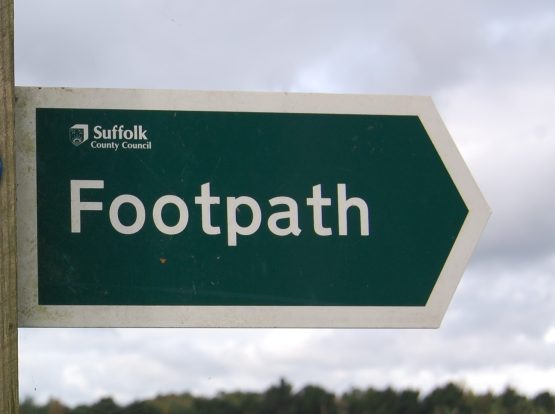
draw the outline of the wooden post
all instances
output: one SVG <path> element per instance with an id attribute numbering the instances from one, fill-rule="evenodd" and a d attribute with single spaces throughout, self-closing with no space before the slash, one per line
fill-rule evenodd
<path id="1" fill-rule="evenodd" d="M 16 274 L 16 234 L 15 211 L 15 165 L 14 142 L 15 129 L 14 108 L 14 15 L 13 0 L 0 0 L 0 160 L 2 164 L 2 173 L 0 177 L 0 413 L 12 414 L 19 412 L 18 383 L 17 301 Z"/>

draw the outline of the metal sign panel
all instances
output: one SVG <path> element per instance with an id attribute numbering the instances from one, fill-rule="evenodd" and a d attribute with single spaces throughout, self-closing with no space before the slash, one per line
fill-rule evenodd
<path id="1" fill-rule="evenodd" d="M 19 267 L 20 326 L 383 327 L 438 327 L 490 211 L 428 97 L 410 97 L 119 90 L 19 88 L 17 106 Z"/>

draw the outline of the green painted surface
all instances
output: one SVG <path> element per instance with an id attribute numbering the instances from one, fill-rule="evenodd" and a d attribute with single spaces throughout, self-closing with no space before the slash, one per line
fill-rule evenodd
<path id="1" fill-rule="evenodd" d="M 417 116 L 402 116 L 98 110 L 50 109 L 37 109 L 38 258 L 39 304 L 50 305 L 323 305 L 421 306 L 426 303 L 468 211 Z M 237 246 L 228 246 L 226 199 L 241 196 L 249 196 L 260 204 L 262 219 L 260 227 L 253 235 L 237 235 Z M 147 211 L 143 228 L 134 234 L 120 234 L 110 222 L 109 211 L 112 200 L 125 193 L 138 197 Z M 189 216 L 187 227 L 175 236 L 162 233 L 154 225 L 152 209 L 159 197 L 170 194 L 180 197 L 187 205 Z M 299 235 L 276 236 L 266 223 L 271 214 L 288 209 L 283 205 L 271 207 L 268 200 L 278 196 L 288 196 L 298 203 Z M 369 236 L 361 236 L 359 211 L 352 207 L 348 213 L 348 235 L 338 236 L 337 184 L 346 184 L 348 198 L 359 197 L 367 203 L 369 214 Z M 81 189 L 81 201 L 102 202 L 102 211 L 81 211 L 81 232 L 72 232 L 71 223 L 70 180 L 103 180 L 104 189 Z M 219 235 L 205 234 L 201 225 L 201 206 L 194 203 L 202 184 L 210 183 L 211 196 L 220 197 L 220 204 L 211 206 L 211 224 L 222 229 Z M 317 184 L 333 205 L 322 207 L 323 226 L 332 230 L 332 236 L 319 236 L 314 229 L 313 208 L 306 204 Z M 95 126 L 112 131 L 114 125 L 130 130 L 141 126 L 145 140 L 98 140 L 93 137 Z M 177 207 L 168 204 L 162 211 L 163 222 L 173 227 L 179 219 Z M 118 217 L 123 225 L 133 224 L 136 214 L 130 204 L 123 204 Z M 239 225 L 247 226 L 253 218 L 249 207 L 242 205 L 236 214 Z M 83 136 L 83 131 L 70 128 L 75 125 L 88 125 L 88 140 L 76 146 L 69 140 Z M 121 149 L 123 142 L 147 144 L 150 149 Z M 95 148 L 101 142 L 118 142 L 119 150 Z M 288 219 L 277 223 L 287 228 Z"/>

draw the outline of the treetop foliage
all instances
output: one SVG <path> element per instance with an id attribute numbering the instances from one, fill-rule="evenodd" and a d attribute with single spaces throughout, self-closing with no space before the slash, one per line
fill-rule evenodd
<path id="1" fill-rule="evenodd" d="M 20 404 L 20 414 L 555 414 L 555 396 L 548 392 L 543 392 L 532 398 L 527 398 L 510 387 L 497 396 L 491 393 L 476 394 L 452 382 L 435 389 L 426 396 L 421 396 L 417 390 L 403 390 L 399 391 L 389 388 L 380 390 L 371 388 L 365 390 L 353 389 L 341 395 L 336 395 L 316 385 L 308 385 L 295 392 L 291 384 L 282 379 L 261 393 L 245 392 L 222 392 L 211 398 L 191 395 L 190 393 L 162 395 L 150 400 L 138 401 L 121 407 L 111 397 L 106 397 L 91 405 L 81 405 L 71 408 L 54 399 L 43 405 L 36 404 L 29 397 Z"/>

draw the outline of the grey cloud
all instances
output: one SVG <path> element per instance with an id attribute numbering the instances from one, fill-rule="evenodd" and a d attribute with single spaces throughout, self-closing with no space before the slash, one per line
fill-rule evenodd
<path id="1" fill-rule="evenodd" d="M 16 15 L 26 17 L 17 19 L 16 60 L 20 82 L 48 85 L 218 89 L 308 90 L 346 92 L 403 93 L 435 94 L 437 90 L 466 76 L 476 62 L 484 60 L 491 51 L 484 34 L 493 17 L 503 23 L 512 10 L 521 8 L 514 2 L 504 3 L 499 16 L 494 16 L 478 2 L 450 2 L 431 1 L 421 4 L 396 1 L 386 6 L 357 1 L 340 4 L 336 2 L 285 2 L 273 3 L 243 1 L 231 3 L 206 1 L 201 8 L 194 2 L 170 2 L 165 8 L 151 2 L 88 3 L 54 2 L 58 7 L 30 2 L 19 3 Z M 549 7 L 547 2 L 536 2 L 520 16 L 543 13 Z M 29 8 L 40 11 L 30 17 Z M 49 74 L 45 80 L 40 74 Z"/>

